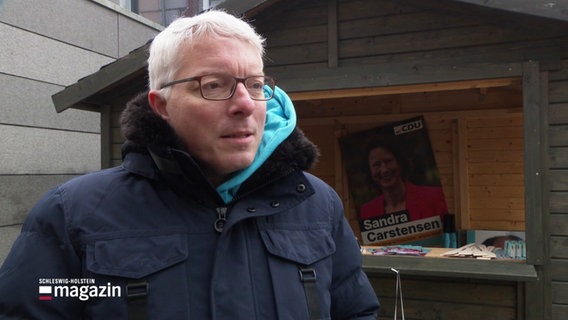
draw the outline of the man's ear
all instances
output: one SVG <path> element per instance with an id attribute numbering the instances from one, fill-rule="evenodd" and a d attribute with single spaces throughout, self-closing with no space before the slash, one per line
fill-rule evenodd
<path id="1" fill-rule="evenodd" d="M 154 112 L 163 119 L 167 121 L 169 117 L 166 107 L 167 106 L 167 102 L 162 95 L 160 91 L 156 90 L 150 90 L 148 94 L 148 100 L 151 107 Z"/>

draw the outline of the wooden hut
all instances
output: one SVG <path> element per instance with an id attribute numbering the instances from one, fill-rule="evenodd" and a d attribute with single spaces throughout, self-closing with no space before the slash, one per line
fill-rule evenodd
<path id="1" fill-rule="evenodd" d="M 421 257 L 382 256 L 364 256 L 364 265 L 382 302 L 381 319 L 392 319 L 395 302 L 395 277 L 390 268 L 400 270 L 406 319 L 568 319 L 568 77 L 568 9 L 558 1 L 517 1 L 389 0 L 239 1 L 229 0 L 220 5 L 229 11 L 246 16 L 268 40 L 266 70 L 292 98 L 297 109 L 299 125 L 321 149 L 322 157 L 314 172 L 335 188 L 344 200 L 346 212 L 355 232 L 359 232 L 355 207 L 352 202 L 338 142 L 339 138 L 347 134 L 416 116 L 424 116 L 449 208 L 456 215 L 460 229 L 479 229 L 525 231 L 528 257 L 521 262 Z M 54 95 L 53 99 L 57 112 L 73 107 L 101 112 L 102 167 L 120 164 L 120 147 L 123 139 L 118 126 L 118 117 L 128 99 L 145 88 L 147 50 L 144 46 Z"/>

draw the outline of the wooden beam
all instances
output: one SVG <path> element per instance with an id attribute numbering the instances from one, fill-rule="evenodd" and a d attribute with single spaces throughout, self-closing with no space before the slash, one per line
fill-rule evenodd
<path id="1" fill-rule="evenodd" d="M 328 7 L 328 63 L 328 67 L 333 68 L 338 67 L 338 54 L 339 50 L 338 43 L 338 11 L 337 0 L 329 0 Z"/>
<path id="2" fill-rule="evenodd" d="M 71 107 L 75 107 L 83 101 L 109 87 L 121 82 L 142 69 L 146 69 L 146 61 L 148 56 L 147 47 L 149 44 L 141 47 L 124 57 L 103 67 L 97 72 L 83 78 L 77 82 L 67 87 L 63 90 L 52 95 L 52 100 L 56 110 L 59 113 Z"/>
<path id="3" fill-rule="evenodd" d="M 502 78 L 498 79 L 460 81 L 448 83 L 438 83 L 411 85 L 377 87 L 349 89 L 327 90 L 307 92 L 295 92 L 289 93 L 290 98 L 295 101 L 339 98 L 382 95 L 411 93 L 422 92 L 429 92 L 455 90 L 459 90 L 477 88 L 489 88 L 496 87 L 519 86 L 522 81 L 518 78 Z"/>
<path id="4" fill-rule="evenodd" d="M 525 157 L 524 155 L 525 171 L 525 211 L 527 247 L 527 262 L 536 265 L 542 265 L 544 262 L 544 246 L 543 223 L 542 219 L 543 215 L 542 191 L 544 170 L 544 161 L 543 157 L 547 154 L 547 149 L 542 145 L 542 138 L 548 134 L 543 130 L 544 126 L 542 122 L 545 106 L 541 104 L 546 103 L 546 86 L 541 88 L 540 77 L 539 66 L 538 62 L 528 62 L 523 65 L 523 87 L 524 143 Z"/>
<path id="5" fill-rule="evenodd" d="M 107 104 L 101 106 L 100 110 L 101 116 L 101 133 L 100 137 L 101 147 L 101 168 L 108 168 L 112 166 L 111 156 L 112 134 L 113 133 L 112 126 L 112 107 Z"/>
<path id="6" fill-rule="evenodd" d="M 338 121 L 343 124 L 353 125 L 354 124 L 381 123 L 400 121 L 412 117 L 424 115 L 421 111 L 420 113 L 390 114 L 363 115 L 351 116 L 344 116 L 346 115 L 328 117 L 304 118 L 302 120 L 303 125 L 328 125 L 336 123 Z M 522 113 L 523 110 L 519 107 L 518 109 L 490 109 L 466 111 L 467 110 L 453 111 L 448 111 L 428 112 L 428 118 L 434 120 L 453 118 L 490 118 L 506 116 L 512 113 Z"/>
<path id="7" fill-rule="evenodd" d="M 455 126 L 456 136 L 453 144 L 453 148 L 455 152 L 454 165 L 454 181 L 457 183 L 454 187 L 454 191 L 457 195 L 459 201 L 458 205 L 460 211 L 456 213 L 460 221 L 459 225 L 461 230 L 466 230 L 471 228 L 471 218 L 469 210 L 469 174 L 468 170 L 467 139 L 467 124 L 465 118 L 461 118 L 456 121 Z"/>
<path id="8" fill-rule="evenodd" d="M 472 83 L 485 81 L 489 79 L 497 79 L 518 77 L 522 76 L 522 63 L 495 64 L 491 63 L 476 63 L 464 65 L 450 64 L 443 64 L 433 61 L 420 63 L 409 62 L 374 65 L 361 65 L 333 68 L 310 68 L 290 70 L 282 70 L 270 73 L 278 79 L 278 85 L 284 90 L 289 93 L 310 92 L 326 90 L 327 94 L 340 90 L 386 87 L 396 87 L 408 85 L 414 85 L 429 84 L 434 86 L 439 86 L 444 83 L 468 81 Z"/>
<path id="9" fill-rule="evenodd" d="M 385 273 L 392 274 L 391 267 L 400 270 L 404 275 L 442 277 L 474 279 L 487 279 L 501 281 L 524 281 L 528 282 L 537 280 L 537 274 L 534 266 L 523 263 L 516 263 L 508 261 L 485 261 L 474 259 L 438 258 L 415 257 L 403 256 L 385 256 L 364 254 L 362 257 L 364 271 L 371 275 Z"/>
<path id="10" fill-rule="evenodd" d="M 458 0 L 458 1 L 477 5 L 487 7 L 524 14 L 566 21 L 568 21 L 568 4 L 564 1 L 536 0 L 501 0 L 497 1 L 493 0 Z"/>

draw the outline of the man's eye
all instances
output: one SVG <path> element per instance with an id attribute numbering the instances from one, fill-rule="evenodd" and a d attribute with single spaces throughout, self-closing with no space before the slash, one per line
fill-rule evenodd
<path id="1" fill-rule="evenodd" d="M 249 86 L 250 89 L 259 90 L 263 89 L 263 84 L 264 83 L 256 81 L 258 82 L 256 82 L 250 83 Z"/>
<path id="2" fill-rule="evenodd" d="M 203 89 L 208 90 L 214 90 L 222 87 L 222 84 L 219 82 L 207 82 L 202 84 Z"/>

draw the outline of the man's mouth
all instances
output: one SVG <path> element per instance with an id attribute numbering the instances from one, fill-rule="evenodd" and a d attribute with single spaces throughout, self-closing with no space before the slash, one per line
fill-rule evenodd
<path id="1" fill-rule="evenodd" d="M 252 136 L 252 133 L 248 132 L 235 132 L 237 133 L 232 133 L 221 136 L 224 138 L 236 138 L 234 139 L 246 138 Z"/>
<path id="2" fill-rule="evenodd" d="M 238 142 L 243 142 L 247 141 L 254 135 L 252 131 L 246 130 L 242 130 L 238 131 L 230 132 L 221 136 L 221 138 Z"/>

